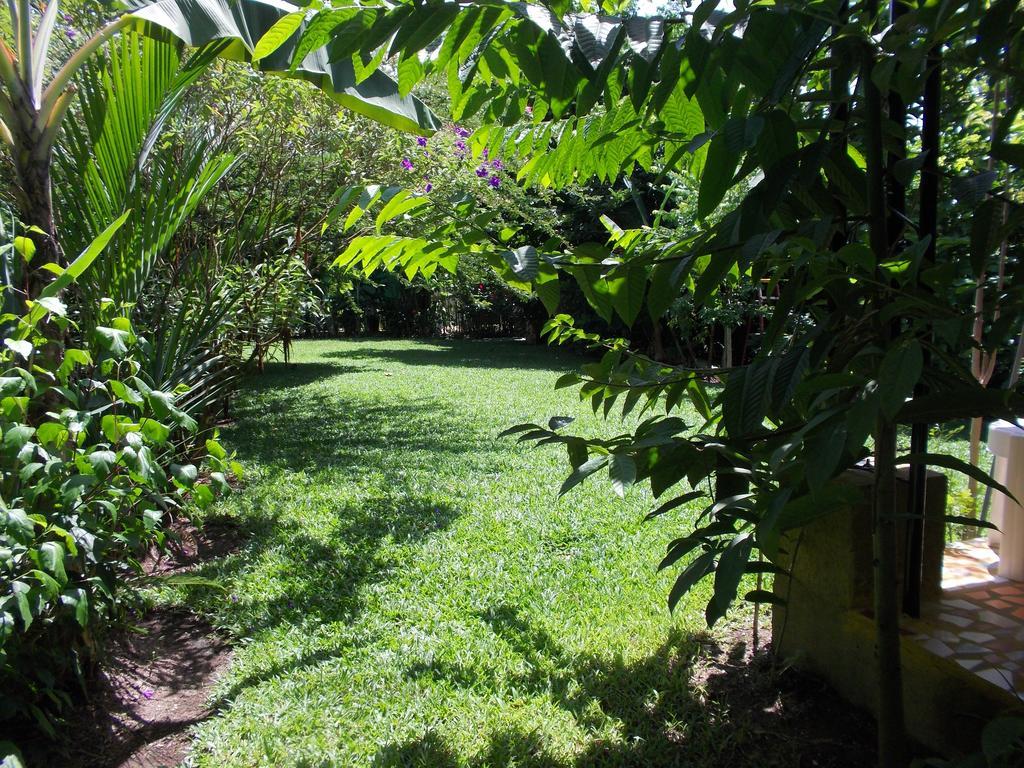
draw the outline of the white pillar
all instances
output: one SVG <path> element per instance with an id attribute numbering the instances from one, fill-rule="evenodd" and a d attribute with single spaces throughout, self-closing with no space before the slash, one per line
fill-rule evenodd
<path id="1" fill-rule="evenodd" d="M 1001 528 L 1002 534 L 999 538 L 999 575 L 1013 580 L 1024 581 L 1024 507 L 1000 492 L 992 491 L 992 522 Z M 997 421 L 989 426 L 988 447 L 996 457 L 995 479 L 1002 484 L 1019 500 L 1024 501 L 1024 429 L 1017 425 L 1006 421 Z"/>

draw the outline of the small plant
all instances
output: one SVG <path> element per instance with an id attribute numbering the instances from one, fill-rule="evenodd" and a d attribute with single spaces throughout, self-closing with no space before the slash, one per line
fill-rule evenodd
<path id="1" fill-rule="evenodd" d="M 75 337 L 76 327 L 64 303 L 53 295 L 43 295 L 24 316 L 5 315 L 0 320 L 13 326 L 0 351 L 0 685 L 0 720 L 28 715 L 52 735 L 51 714 L 68 704 L 68 676 L 81 678 L 104 621 L 120 614 L 132 603 L 132 587 L 141 575 L 140 557 L 152 546 L 164 543 L 166 514 L 192 504 L 205 505 L 227 486 L 228 456 L 215 440 L 198 441 L 196 421 L 176 405 L 180 393 L 157 390 L 145 381 L 134 357 L 140 341 L 127 318 L 113 315 L 75 346 L 61 340 Z M 209 484 L 199 484 L 200 464 L 208 471 Z M 53 293 L 70 280 L 58 278 Z"/>

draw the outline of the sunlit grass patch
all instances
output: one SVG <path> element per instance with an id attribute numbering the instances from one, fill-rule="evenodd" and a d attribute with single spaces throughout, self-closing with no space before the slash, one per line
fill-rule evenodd
<path id="1" fill-rule="evenodd" d="M 191 602 L 238 640 L 232 671 L 219 687 L 222 714 L 201 727 L 194 759 L 198 765 L 474 765 L 673 764 L 687 756 L 712 759 L 734 741 L 711 738 L 721 727 L 689 689 L 689 667 L 704 629 L 703 608 L 711 585 L 702 585 L 670 616 L 665 603 L 673 574 L 655 572 L 665 545 L 685 527 L 692 508 L 648 524 L 641 520 L 651 506 L 649 489 L 633 488 L 624 502 L 596 477 L 559 500 L 556 494 L 568 466 L 562 450 L 527 448 L 497 434 L 511 424 L 574 415 L 574 431 L 613 434 L 624 425 L 596 418 L 571 390 L 553 390 L 557 376 L 581 363 L 569 353 L 510 342 L 427 343 L 370 341 L 299 343 L 290 368 L 279 363 L 251 381 L 224 436 L 248 470 L 246 488 L 222 504 L 218 512 L 234 516 L 251 535 L 243 549 L 208 568 L 228 586 L 228 596 L 194 594 Z"/>

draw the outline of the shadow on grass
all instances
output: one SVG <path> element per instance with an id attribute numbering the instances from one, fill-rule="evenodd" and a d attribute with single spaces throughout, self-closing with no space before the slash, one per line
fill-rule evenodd
<path id="1" fill-rule="evenodd" d="M 314 382 L 323 382 L 339 371 L 366 372 L 371 369 L 303 363 L 299 363 L 289 370 L 271 369 L 260 383 L 259 397 L 242 399 L 236 410 L 237 422 L 224 429 L 224 435 L 241 460 L 289 471 L 339 470 L 348 475 L 360 475 L 369 470 L 398 471 L 408 464 L 412 451 L 435 455 L 466 454 L 480 449 L 482 442 L 492 441 L 495 436 L 482 418 L 475 424 L 465 413 L 433 397 L 393 400 L 382 395 L 377 400 L 348 398 L 317 388 L 299 392 L 296 388 Z"/>
<path id="2" fill-rule="evenodd" d="M 352 623 L 366 607 L 365 586 L 387 580 L 399 563 L 399 552 L 388 544 L 414 544 L 447 527 L 460 515 L 455 509 L 397 495 L 365 504 L 341 504 L 327 511 L 338 523 L 326 540 L 313 540 L 302 526 L 272 514 L 248 519 L 249 542 L 242 550 L 219 562 L 211 563 L 199 573 L 229 584 L 243 577 L 267 555 L 276 559 L 277 584 L 271 596 L 252 599 L 232 598 L 231 606 L 221 606 L 217 612 L 245 636 L 284 626 L 316 628 L 339 623 Z M 334 642 L 329 648 L 319 649 L 282 662 L 276 662 L 238 680 L 215 703 L 219 709 L 247 688 L 319 664 L 344 652 L 346 645 Z M 364 637 L 360 644 L 372 641 Z"/>
<path id="3" fill-rule="evenodd" d="M 311 630 L 337 623 L 350 624 L 366 609 L 365 587 L 387 580 L 405 556 L 403 549 L 449 527 L 462 510 L 439 502 L 404 477 L 411 461 L 436 461 L 440 455 L 468 453 L 478 449 L 480 441 L 494 437 L 464 422 L 450 409 L 433 400 L 365 400 L 332 395 L 330 386 L 299 389 L 303 384 L 320 383 L 337 374 L 365 373 L 373 369 L 318 363 L 274 364 L 254 383 L 258 390 L 244 398 L 238 408 L 239 421 L 223 431 L 239 459 L 260 466 L 245 492 L 250 508 L 242 518 L 247 541 L 239 551 L 207 565 L 201 572 L 226 584 L 252 581 L 254 571 L 272 574 L 266 590 L 253 590 L 216 607 L 221 621 L 245 637 L 279 627 L 307 627 Z M 236 682 L 217 703 L 224 706 L 246 688 L 320 663 L 342 652 L 343 645 L 271 664 Z M 344 483 L 365 481 L 370 472 L 384 475 L 362 494 L 341 493 Z M 280 497 L 302 512 L 294 516 L 283 515 L 277 506 Z M 326 471 L 332 474 L 328 480 L 306 476 Z M 307 488 L 312 501 L 303 498 Z"/>
<path id="4" fill-rule="evenodd" d="M 612 741 L 593 738 L 571 761 L 552 753 L 539 734 L 515 729 L 497 730 L 487 735 L 485 748 L 469 757 L 432 730 L 413 740 L 386 745 L 373 759 L 375 768 L 406 766 L 444 768 L 516 765 L 522 768 L 612 766 L 699 766 L 705 768 L 732 766 L 848 768 L 873 764 L 873 725 L 870 718 L 844 704 L 820 682 L 791 670 L 777 670 L 766 652 L 749 658 L 744 642 L 725 650 L 705 635 L 672 631 L 665 643 L 649 656 L 633 661 L 568 652 L 547 631 L 530 625 L 513 606 L 500 605 L 479 617 L 522 659 L 525 672 L 499 680 L 485 662 L 468 665 L 434 663 L 409 669 L 409 676 L 461 689 L 507 689 L 524 696 L 546 697 L 570 715 L 585 732 L 593 733 L 611 720 L 619 737 Z"/>
<path id="5" fill-rule="evenodd" d="M 363 343 L 353 347 L 325 353 L 323 358 L 355 361 L 368 360 L 414 366 L 450 366 L 462 368 L 478 368 L 548 370 L 555 373 L 577 368 L 586 358 L 570 350 L 530 344 L 513 340 L 483 341 L 438 340 L 418 346 L 403 348 Z"/>

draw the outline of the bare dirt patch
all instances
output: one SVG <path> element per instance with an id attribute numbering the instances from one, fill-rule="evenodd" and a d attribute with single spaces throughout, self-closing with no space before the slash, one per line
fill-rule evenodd
<path id="1" fill-rule="evenodd" d="M 753 652 L 750 628 L 742 625 L 734 627 L 718 642 L 709 639 L 693 671 L 691 683 L 711 707 L 729 712 L 732 726 L 745 732 L 746 748 L 763 749 L 767 755 L 782 739 L 800 760 L 793 768 L 859 768 L 875 764 L 875 723 L 872 716 L 847 702 L 823 680 L 810 673 L 788 666 L 772 654 L 770 620 L 767 627 L 762 624 L 759 635 L 759 651 Z"/>
<path id="2" fill-rule="evenodd" d="M 120 635 L 111 645 L 108 659 L 101 666 L 95 680 L 89 705 L 82 713 L 79 733 L 81 737 L 71 761 L 82 768 L 117 766 L 124 768 L 150 768 L 179 765 L 190 747 L 190 728 L 213 714 L 208 706 L 211 686 L 230 661 L 230 647 L 204 621 L 189 612 L 178 609 L 156 609 L 140 622 L 137 631 Z"/>
<path id="3" fill-rule="evenodd" d="M 104 644 L 103 654 L 93 673 L 88 692 L 88 700 L 69 716 L 67 726 L 61 730 L 71 735 L 65 744 L 51 744 L 39 751 L 48 753 L 40 764 L 48 764 L 59 752 L 61 763 L 76 768 L 151 768 L 179 766 L 191 746 L 191 728 L 214 714 L 209 705 L 211 688 L 230 662 L 232 651 L 225 637 L 216 632 L 206 621 L 183 607 L 156 607 L 127 629 L 112 632 Z M 165 553 L 153 550 L 142 560 L 146 573 L 157 575 L 187 574 L 198 565 L 236 550 L 244 538 L 232 520 L 210 519 L 202 528 L 180 519 L 168 526 L 172 537 Z"/>

